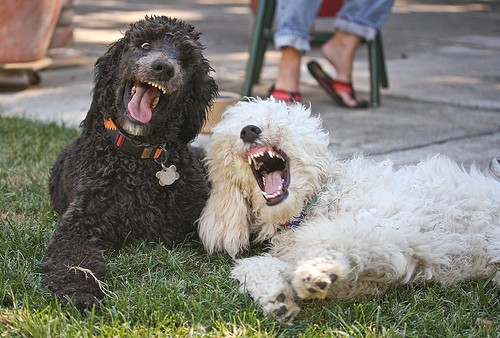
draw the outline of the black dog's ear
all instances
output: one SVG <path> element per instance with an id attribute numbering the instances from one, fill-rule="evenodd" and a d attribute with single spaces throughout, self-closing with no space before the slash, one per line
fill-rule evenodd
<path id="1" fill-rule="evenodd" d="M 105 98 L 114 97 L 113 87 L 110 82 L 115 80 L 117 78 L 117 74 L 112 74 L 118 70 L 117 63 L 121 59 L 120 54 L 123 53 L 125 41 L 121 39 L 109 45 L 108 51 L 98 58 L 94 67 L 94 87 L 92 91 L 92 102 L 88 114 L 81 124 L 82 128 L 91 128 L 93 123 L 102 124 L 102 112 L 99 111 L 98 107 L 106 107 L 109 103 L 105 102 L 101 102 L 101 100 L 105 100 Z"/>
<path id="2" fill-rule="evenodd" d="M 192 77 L 187 84 L 187 96 L 184 100 L 184 122 L 178 138 L 183 142 L 187 143 L 193 140 L 200 132 L 206 120 L 206 112 L 211 107 L 218 92 L 217 84 L 210 74 L 213 70 L 206 59 L 203 60 L 198 70 L 194 71 Z"/>
<path id="3" fill-rule="evenodd" d="M 108 51 L 103 55 L 97 59 L 94 70 L 94 84 L 96 89 L 93 91 L 98 89 L 102 94 L 106 89 L 110 89 L 110 84 L 105 81 L 107 78 L 110 82 L 118 78 L 117 74 L 110 74 L 118 71 L 118 64 L 121 59 L 121 54 L 123 54 L 125 50 L 126 43 L 123 38 L 109 45 Z M 105 95 L 103 96 L 110 97 L 115 95 L 109 96 Z M 96 94 L 94 91 L 94 96 Z"/>

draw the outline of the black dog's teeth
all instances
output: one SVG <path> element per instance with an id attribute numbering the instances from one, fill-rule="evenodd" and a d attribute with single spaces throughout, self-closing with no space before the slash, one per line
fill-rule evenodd
<path id="1" fill-rule="evenodd" d="M 145 82 L 149 85 L 158 89 L 165 95 L 167 94 L 167 92 L 166 88 L 159 84 L 148 81 L 149 82 Z"/>

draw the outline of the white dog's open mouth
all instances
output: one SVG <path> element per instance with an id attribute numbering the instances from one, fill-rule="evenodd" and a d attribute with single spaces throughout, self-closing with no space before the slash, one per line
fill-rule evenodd
<path id="1" fill-rule="evenodd" d="M 157 106 L 163 93 L 164 96 L 167 92 L 163 86 L 152 82 L 138 82 L 132 83 L 128 82 L 124 91 L 124 104 L 127 110 L 128 116 L 135 121 L 146 125 L 151 119 L 153 114 L 152 110 Z"/>
<path id="2" fill-rule="evenodd" d="M 257 146 L 249 150 L 246 155 L 251 168 L 258 184 L 268 205 L 274 205 L 279 203 L 285 199 L 288 195 L 288 189 L 290 182 L 290 176 L 288 160 L 286 154 L 270 146 Z"/>

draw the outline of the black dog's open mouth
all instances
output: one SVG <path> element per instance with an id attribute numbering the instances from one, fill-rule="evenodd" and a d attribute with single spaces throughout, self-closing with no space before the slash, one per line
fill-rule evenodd
<path id="1" fill-rule="evenodd" d="M 257 182 L 268 205 L 274 205 L 279 203 L 288 197 L 288 189 L 290 182 L 290 176 L 288 158 L 284 153 L 270 146 L 259 146 L 251 149 L 246 153 L 248 162 L 252 170 Z"/>
<path id="2" fill-rule="evenodd" d="M 167 91 L 162 85 L 152 82 L 127 82 L 123 96 L 125 106 L 129 117 L 133 120 L 146 125 L 151 119 L 153 114 L 152 110 L 157 106 L 163 96 L 166 95 Z"/>

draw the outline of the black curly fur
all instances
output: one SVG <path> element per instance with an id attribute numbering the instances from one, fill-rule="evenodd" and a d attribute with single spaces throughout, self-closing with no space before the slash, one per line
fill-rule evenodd
<path id="1" fill-rule="evenodd" d="M 123 38 L 111 45 L 109 51 L 96 61 L 92 104 L 82 125 L 82 135 L 60 153 L 53 168 L 49 184 L 49 189 L 53 207 L 61 216 L 49 245 L 44 267 L 47 283 L 52 292 L 63 302 L 72 297 L 76 307 L 83 308 L 96 303 L 105 295 L 94 278 L 103 281 L 107 272 L 103 252 L 116 248 L 133 239 L 163 242 L 168 248 L 194 231 L 194 225 L 207 199 L 208 189 L 202 164 L 198 153 L 187 145 L 196 137 L 205 121 L 205 112 L 217 93 L 217 87 L 210 73 L 212 69 L 202 54 L 203 46 L 198 42 L 200 34 L 191 26 L 172 17 L 147 17 L 130 25 Z M 110 118 L 127 132 L 132 124 L 141 131 L 129 136 L 138 142 L 163 145 L 167 154 L 166 167 L 175 164 L 181 177 L 170 186 L 160 186 L 155 174 L 162 168 L 159 162 L 165 160 L 165 155 L 158 159 L 141 159 L 116 148 L 107 134 L 103 122 L 105 118 Z M 162 95 L 149 122 L 145 124 L 134 120 L 128 112 L 126 103 L 132 84 L 147 81 L 157 83 L 169 89 Z"/>

